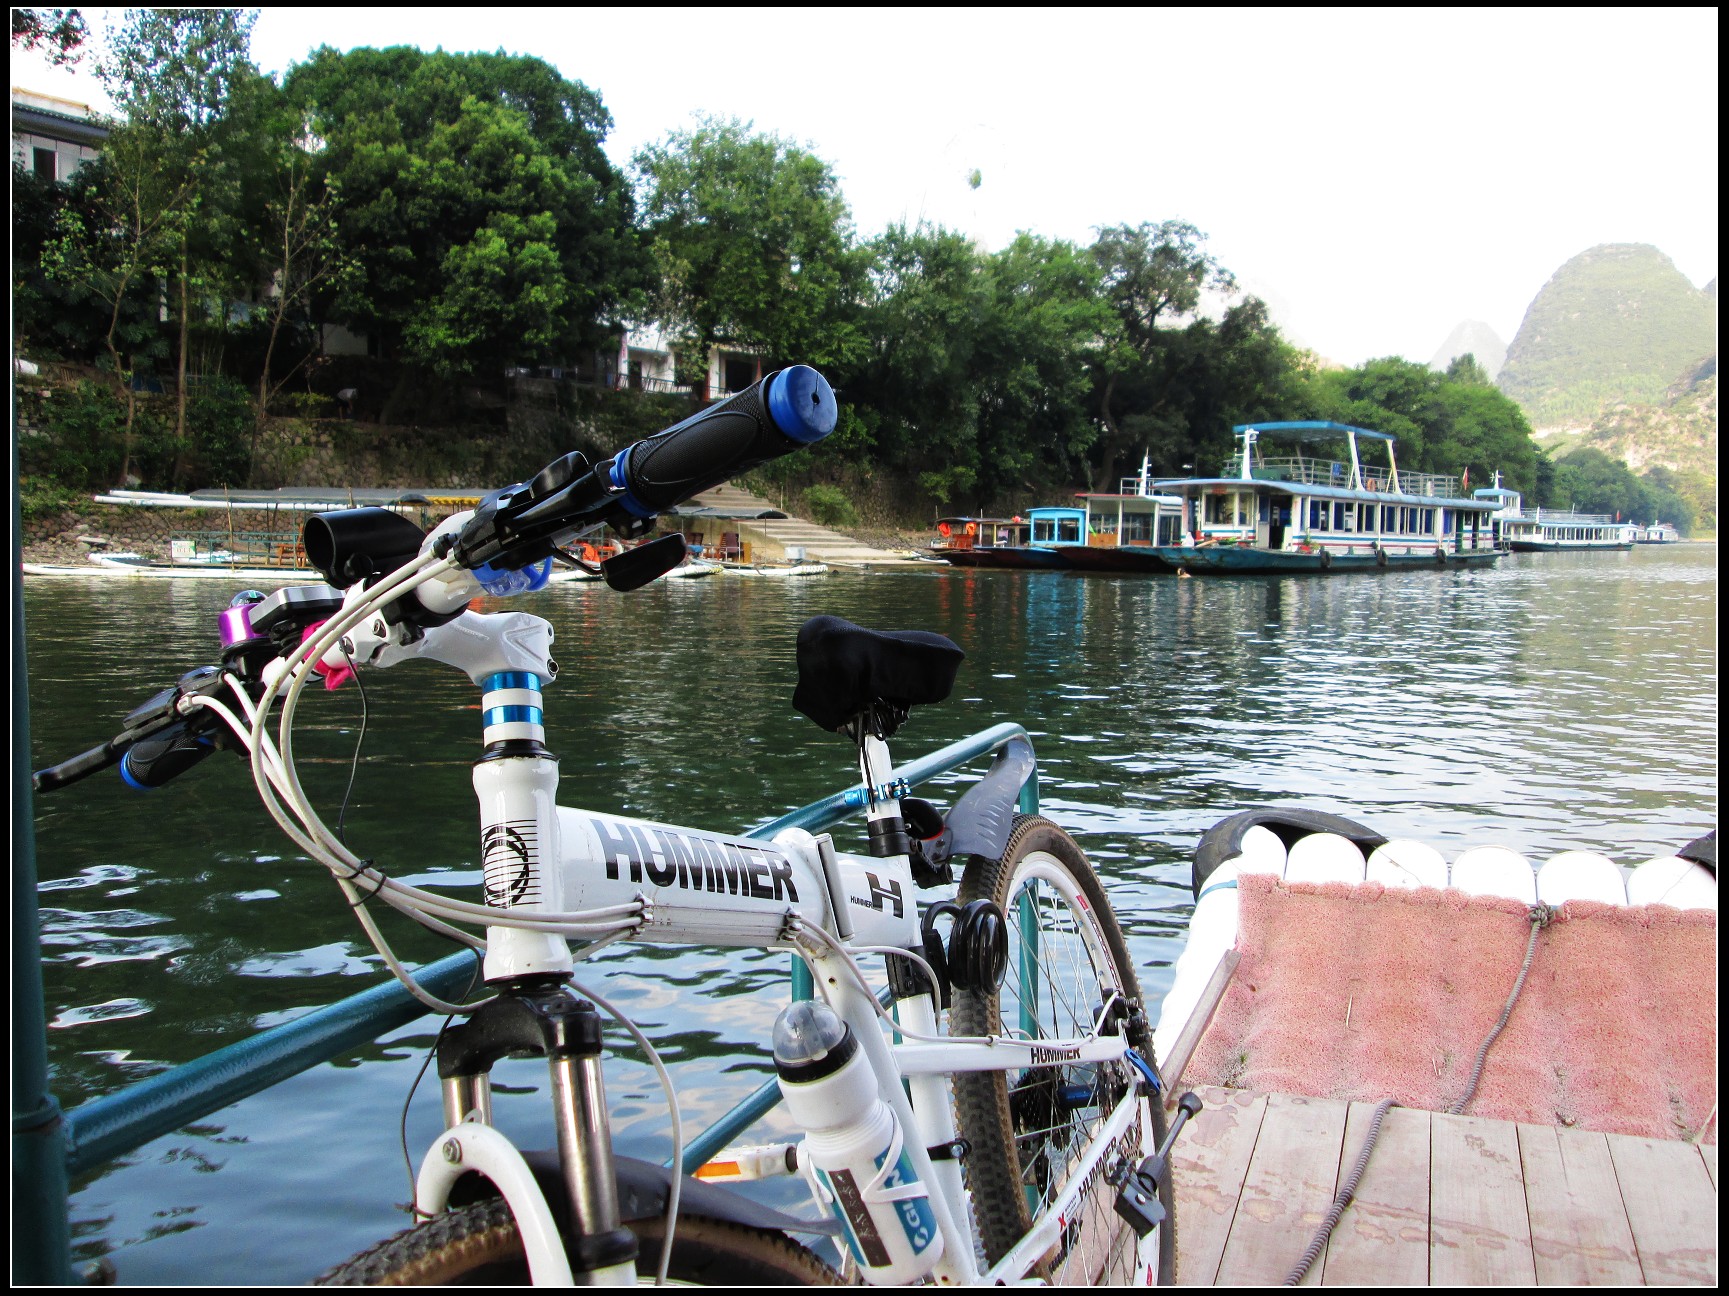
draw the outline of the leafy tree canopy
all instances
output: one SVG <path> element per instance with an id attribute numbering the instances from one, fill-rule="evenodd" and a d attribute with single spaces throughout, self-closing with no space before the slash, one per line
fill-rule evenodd
<path id="1" fill-rule="evenodd" d="M 512 364 L 569 360 L 579 348 L 600 345 L 645 289 L 645 264 L 632 229 L 629 187 L 600 149 L 611 120 L 598 95 L 537 59 L 502 54 L 464 55 L 399 48 L 338 52 L 325 47 L 290 72 L 284 87 L 319 142 L 323 182 L 340 190 L 339 233 L 356 258 L 355 272 L 335 301 L 334 317 L 376 337 L 410 363 L 454 373 L 475 373 Z"/>
<path id="2" fill-rule="evenodd" d="M 65 66 L 76 62 L 82 55 L 82 47 L 88 36 L 88 29 L 79 9 L 22 9 L 16 8 L 11 11 L 13 44 L 25 50 L 43 48 L 54 66 Z"/>
<path id="3" fill-rule="evenodd" d="M 777 136 L 755 133 L 748 122 L 712 118 L 641 151 L 634 160 L 641 182 L 643 217 L 660 283 L 653 307 L 660 320 L 689 336 L 702 353 L 719 341 L 764 353 L 768 360 L 848 368 L 862 357 L 864 349 L 855 325 L 855 308 L 864 289 L 865 261 L 854 246 L 850 214 L 831 167 L 810 152 Z"/>

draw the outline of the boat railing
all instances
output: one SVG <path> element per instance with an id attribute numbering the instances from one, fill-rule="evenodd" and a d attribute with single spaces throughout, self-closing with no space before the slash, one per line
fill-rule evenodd
<path id="1" fill-rule="evenodd" d="M 14 1206 L 14 1281 L 71 1283 L 67 1181 L 230 1105 L 366 1044 L 425 1015 L 426 1009 L 394 979 L 63 1112 L 48 1089 L 45 1022 L 38 971 L 23 998 L 14 995 L 14 1177 L 31 1189 L 17 1194 Z M 911 787 L 930 781 L 1028 734 L 1018 723 L 999 723 L 900 766 L 893 773 Z M 684 1146 L 682 1169 L 690 1174 L 780 1103 L 779 1083 L 771 1078 Z M 13 923 L 14 971 L 39 969 L 41 957 L 33 838 L 15 857 Z M 863 791 L 850 786 L 748 830 L 742 835 L 765 840 L 791 826 L 819 833 L 864 810 Z M 415 970 L 415 981 L 436 996 L 458 996 L 471 981 L 475 959 L 467 950 Z M 792 959 L 791 998 L 808 1000 L 814 992 L 808 967 L 796 956 Z M 1037 772 L 1020 789 L 1019 810 L 1030 815 L 1039 812 Z M 31 797 L 27 773 L 13 781 L 20 813 L 29 823 Z M 22 627 L 14 621 L 14 653 L 22 655 Z"/>
<path id="2" fill-rule="evenodd" d="M 1352 485 L 1351 467 L 1348 462 L 1327 458 L 1298 455 L 1286 457 L 1268 457 L 1257 460 L 1251 466 L 1251 479 L 1265 481 L 1288 481 L 1293 483 L 1349 489 Z M 1398 474 L 1398 487 L 1403 494 L 1436 498 L 1464 498 L 1463 483 L 1459 477 L 1405 471 Z M 1388 492 L 1393 490 L 1393 476 L 1390 469 L 1364 465 L 1361 470 L 1364 487 L 1369 491 Z"/>
<path id="3" fill-rule="evenodd" d="M 272 532 L 212 530 L 175 530 L 170 537 L 171 554 L 181 562 L 195 553 L 202 562 L 209 554 L 227 554 L 226 563 L 237 566 L 300 568 L 307 564 L 299 529 Z M 190 555 L 184 548 L 190 544 Z"/>
<path id="4" fill-rule="evenodd" d="M 1525 520 L 1539 523 L 1558 525 L 1586 525 L 1599 526 L 1616 525 L 1616 520 L 1607 514 L 1593 514 L 1538 508 Z"/>

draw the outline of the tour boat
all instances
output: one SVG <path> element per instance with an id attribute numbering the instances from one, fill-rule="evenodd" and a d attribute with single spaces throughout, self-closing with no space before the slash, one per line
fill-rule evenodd
<path id="1" fill-rule="evenodd" d="M 1292 808 L 1233 814 L 1203 835 L 1194 856 L 1195 910 L 1153 1035 L 1166 1103 L 1192 1090 L 1203 1106 L 1183 1129 L 1170 1166 L 1181 1230 L 1177 1281 L 1184 1285 L 1269 1286 L 1298 1279 L 1338 1286 L 1716 1285 L 1716 833 L 1625 868 L 1600 852 L 1565 849 L 1536 860 L 1499 845 L 1475 845 L 1451 857 L 1416 839 L 1393 840 L 1347 818 Z"/>
<path id="2" fill-rule="evenodd" d="M 1325 420 L 1239 424 L 1233 429 L 1240 444 L 1234 476 L 1158 480 L 1153 486 L 1181 499 L 1181 543 L 1155 545 L 1152 552 L 1172 566 L 1189 573 L 1273 573 L 1487 565 L 1503 555 L 1487 522 L 1497 505 L 1467 494 L 1463 477 L 1402 471 L 1397 467 L 1394 436 Z M 1266 458 L 1258 447 L 1266 436 L 1296 441 L 1295 454 Z M 1364 441 L 1386 445 L 1387 467 L 1365 464 L 1361 451 Z M 1305 453 L 1303 443 L 1344 444 L 1345 455 Z"/>
<path id="3" fill-rule="evenodd" d="M 1537 508 L 1526 514 L 1519 493 L 1500 486 L 1497 474 L 1496 485 L 1476 491 L 1476 496 L 1496 504 L 1490 521 L 1501 544 L 1515 552 L 1556 552 L 1578 550 L 1629 550 L 1642 534 L 1642 527 L 1606 515 Z"/>
<path id="4" fill-rule="evenodd" d="M 1658 521 L 1639 531 L 1635 538 L 1635 542 L 1641 544 L 1663 544 L 1678 543 L 1681 539 L 1678 529 L 1671 524 Z"/>

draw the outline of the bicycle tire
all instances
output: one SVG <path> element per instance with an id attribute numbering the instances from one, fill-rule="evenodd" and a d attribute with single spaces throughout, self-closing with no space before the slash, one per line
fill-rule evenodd
<path id="1" fill-rule="evenodd" d="M 529 1284 L 527 1261 L 515 1221 L 504 1199 L 492 1197 L 444 1212 L 372 1247 L 315 1278 L 312 1285 L 512 1286 Z M 701 1216 L 680 1217 L 667 1280 L 700 1285 L 836 1285 L 842 1280 L 820 1257 L 776 1230 L 758 1229 Z M 659 1216 L 628 1223 L 639 1239 L 638 1277 L 652 1281 L 658 1266 L 665 1222 Z"/>
<path id="2" fill-rule="evenodd" d="M 1059 826 L 1038 816 L 1017 816 L 1001 861 L 973 857 L 966 866 L 958 897 L 960 903 L 992 899 L 1006 915 L 1010 938 L 1008 967 L 1001 990 L 953 991 L 950 1019 L 954 1035 L 1004 1034 L 1024 1027 L 1040 1038 L 1076 1037 L 1091 1029 L 1108 987 L 1117 989 L 1130 1011 L 1127 1022 L 1131 1046 L 1153 1064 L 1151 1033 L 1131 960 L 1105 891 L 1080 847 Z M 993 1265 L 1027 1232 L 1036 1211 L 1061 1188 L 1113 1101 L 1136 1090 L 1139 1074 L 1125 1062 L 1102 1068 L 1078 1066 L 957 1074 L 954 1083 L 958 1131 L 971 1144 L 963 1162 L 987 1259 Z M 1039 1276 L 1064 1285 L 1118 1285 L 1128 1280 L 1136 1262 L 1135 1234 L 1113 1209 L 1117 1190 L 1099 1173 L 1073 1213 L 1063 1238 L 1040 1267 Z M 1023 981 L 1033 984 L 1020 911 L 1023 892 L 1037 914 L 1037 986 L 1050 985 L 1054 992 L 1032 997 L 1035 1021 L 1022 1021 Z M 1123 1149 L 1133 1166 L 1153 1151 L 1142 1135 L 1162 1143 L 1166 1127 L 1163 1103 L 1142 1098 L 1144 1117 Z M 1159 1191 L 1167 1215 L 1159 1239 L 1158 1282 L 1174 1282 L 1176 1225 L 1169 1173 Z M 1074 1102 L 1077 1092 L 1107 1097 L 1092 1107 Z"/>

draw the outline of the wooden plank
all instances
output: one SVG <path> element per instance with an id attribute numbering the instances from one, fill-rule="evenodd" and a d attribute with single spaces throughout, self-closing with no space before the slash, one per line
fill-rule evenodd
<path id="1" fill-rule="evenodd" d="M 1536 1280 L 1516 1127 L 1512 1123 L 1438 1113 L 1431 1119 L 1430 1280 L 1431 1286 L 1535 1285 Z"/>
<path id="2" fill-rule="evenodd" d="M 1178 1285 L 1213 1286 L 1266 1109 L 1266 1095 L 1209 1086 L 1196 1091 L 1205 1105 L 1202 1112 L 1187 1122 L 1172 1153 L 1171 1171 L 1176 1205 Z"/>
<path id="3" fill-rule="evenodd" d="M 1277 1285 L 1300 1259 L 1304 1249 L 1333 1201 L 1348 1106 L 1347 1102 L 1274 1093 L 1270 1096 L 1216 1278 L 1218 1285 Z M 1303 1279 L 1306 1285 L 1318 1285 L 1322 1269 L 1318 1261 Z"/>
<path id="4" fill-rule="evenodd" d="M 1396 1107 L 1387 1112 L 1375 1147 L 1351 1203 L 1336 1226 L 1323 1257 L 1322 1285 L 1422 1286 L 1428 1284 L 1430 1252 L 1429 1216 L 1431 1113 Z M 1352 1102 L 1341 1151 L 1339 1179 L 1342 1185 L 1356 1163 L 1371 1123 L 1376 1103 Z"/>
<path id="5" fill-rule="evenodd" d="M 1622 1135 L 1605 1136 L 1645 1280 L 1648 1285 L 1717 1285 L 1717 1192 L 1697 1147 L 1678 1141 L 1644 1139 Z"/>
<path id="6" fill-rule="evenodd" d="M 1523 1123 L 1517 1129 L 1537 1283 L 1544 1285 L 1643 1285 L 1644 1281 L 1605 1135 L 1597 1132 Z"/>
<path id="7" fill-rule="evenodd" d="M 1160 1074 L 1168 1106 L 1174 1106 L 1179 1096 L 1178 1087 L 1187 1064 L 1218 1007 L 1241 958 L 1240 951 L 1231 948 L 1222 955 L 1189 1018 L 1182 1029 Z"/>

